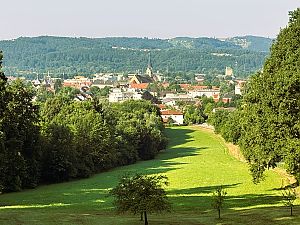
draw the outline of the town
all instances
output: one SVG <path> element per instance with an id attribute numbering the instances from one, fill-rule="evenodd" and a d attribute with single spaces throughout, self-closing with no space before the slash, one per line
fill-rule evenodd
<path id="1" fill-rule="evenodd" d="M 300 12 L 299 3 L 291 1 L 252 0 L 240 1 L 150 1 L 42 1 L 3 1 L 1 14 L 3 18 L 0 35 L 0 224 L 49 225 L 55 224 L 76 225 L 147 225 L 151 224 L 172 225 L 223 225 L 227 224 L 258 225 L 300 225 Z"/>
<path id="2" fill-rule="evenodd" d="M 182 125 L 185 123 L 184 118 L 184 106 L 189 105 L 201 105 L 201 97 L 206 97 L 212 99 L 218 107 L 214 108 L 213 111 L 220 110 L 233 110 L 235 105 L 233 101 L 242 95 L 242 90 L 247 80 L 237 78 L 231 67 L 226 67 L 224 73 L 216 76 L 219 82 L 220 86 L 204 85 L 206 78 L 206 74 L 195 74 L 193 82 L 187 83 L 176 82 L 166 79 L 163 74 L 154 71 L 149 53 L 148 64 L 144 73 L 137 73 L 129 74 L 125 76 L 121 73 L 99 73 L 91 75 L 92 79 L 82 76 L 76 76 L 72 79 L 64 79 L 52 77 L 48 74 L 41 78 L 37 75 L 36 79 L 32 80 L 27 80 L 24 78 L 20 78 L 32 84 L 36 90 L 43 90 L 51 93 L 55 93 L 57 84 L 61 86 L 79 90 L 74 99 L 76 101 L 87 101 L 92 99 L 97 93 L 102 92 L 102 100 L 107 100 L 111 103 L 123 102 L 129 100 L 149 100 L 160 108 L 161 115 L 164 123 L 171 123 L 177 125 Z M 9 76 L 7 80 L 11 81 L 17 79 L 16 77 Z"/>

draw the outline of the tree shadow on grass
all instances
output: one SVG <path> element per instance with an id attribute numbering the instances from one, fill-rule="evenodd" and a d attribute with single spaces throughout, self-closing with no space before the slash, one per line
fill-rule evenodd
<path id="1" fill-rule="evenodd" d="M 187 210 L 189 209 L 195 208 L 199 210 L 211 209 L 212 197 L 213 193 L 219 185 L 217 186 L 209 186 L 186 189 L 172 190 L 168 191 L 168 195 L 171 201 L 183 208 Z M 235 188 L 242 183 L 236 183 L 234 184 L 226 184 L 221 186 L 226 190 L 227 194 L 225 198 L 225 202 L 226 208 L 237 209 L 241 209 L 251 207 L 260 207 L 266 205 L 275 205 L 283 201 L 281 196 L 262 194 L 254 194 L 232 195 L 230 193 L 230 189 Z"/>
<path id="2" fill-rule="evenodd" d="M 167 128 L 166 131 L 167 136 L 169 140 L 169 143 L 168 148 L 172 148 L 175 146 L 187 143 L 193 141 L 192 136 L 191 134 L 197 131 L 187 128 L 184 127 L 184 128 L 177 129 Z"/>
<path id="3" fill-rule="evenodd" d="M 118 174 L 117 180 L 118 178 L 118 180 L 125 174 L 130 176 L 135 174 L 138 173 L 142 174 L 153 175 L 161 173 L 166 173 L 173 170 L 177 170 L 182 168 L 189 163 L 180 161 L 175 159 L 180 158 L 198 156 L 201 154 L 201 150 L 208 148 L 206 147 L 200 147 L 198 148 L 182 148 L 170 149 L 163 153 L 160 153 L 160 156 L 154 160 L 142 161 L 133 166 L 131 165 L 120 168 L 111 171 L 119 171 L 122 173 L 115 173 Z"/>
<path id="4" fill-rule="evenodd" d="M 79 205 L 89 205 L 89 207 L 94 205 L 99 209 L 110 209 L 112 206 L 112 198 L 108 197 L 109 190 L 115 186 L 121 176 L 127 173 L 132 174 L 136 173 L 151 174 L 164 173 L 171 170 L 179 169 L 187 163 L 175 161 L 172 159 L 195 156 L 200 154 L 200 150 L 204 149 L 207 147 L 191 148 L 177 147 L 177 146 L 193 140 L 191 134 L 196 131 L 185 128 L 178 129 L 167 129 L 167 133 L 172 139 L 167 150 L 163 151 L 153 160 L 139 162 L 134 165 L 130 165 L 112 169 L 104 173 L 97 174 L 87 179 L 83 179 L 59 184 L 55 184 L 39 187 L 35 190 L 29 190 L 19 194 L 22 196 L 22 202 L 10 201 L 3 201 L 5 205 L 36 205 L 39 209 L 39 205 L 54 208 L 62 208 L 61 205 L 69 205 L 63 208 L 75 208 Z M 25 192 L 29 192 L 31 193 L 26 195 Z M 34 194 L 36 190 L 38 194 Z"/>
<path id="5" fill-rule="evenodd" d="M 206 186 L 193 188 L 185 189 L 177 189 L 169 191 L 168 193 L 172 195 L 181 194 L 205 194 L 214 192 L 220 185 L 216 185 L 212 186 Z M 240 185 L 242 183 L 236 183 L 232 184 L 226 184 L 221 186 L 226 190 L 231 189 L 229 188 L 234 188 Z"/>

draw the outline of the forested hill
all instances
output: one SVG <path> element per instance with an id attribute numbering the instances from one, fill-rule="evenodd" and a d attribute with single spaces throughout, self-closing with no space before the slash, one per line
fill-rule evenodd
<path id="1" fill-rule="evenodd" d="M 262 68 L 265 58 L 268 54 L 272 39 L 252 36 L 238 37 L 225 39 L 205 38 L 195 38 L 181 37 L 170 39 L 125 38 L 74 38 L 43 36 L 34 38 L 22 37 L 14 40 L 0 41 L 0 49 L 4 54 L 4 68 L 6 75 L 35 76 L 34 71 L 41 74 L 49 71 L 56 76 L 61 76 L 64 72 L 65 76 L 82 75 L 88 75 L 99 72 L 132 72 L 145 70 L 147 64 L 148 52 L 151 51 L 152 62 L 154 69 L 165 73 L 169 72 L 170 74 L 181 73 L 189 74 L 196 73 L 202 73 L 219 74 L 224 73 L 225 66 L 230 66 L 241 76 L 246 76 Z"/>

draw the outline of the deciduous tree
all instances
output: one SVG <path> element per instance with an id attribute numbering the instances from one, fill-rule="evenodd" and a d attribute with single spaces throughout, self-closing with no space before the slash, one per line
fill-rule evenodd
<path id="1" fill-rule="evenodd" d="M 167 177 L 161 175 L 159 176 L 147 176 L 138 174 L 132 177 L 128 176 L 123 176 L 120 180 L 118 185 L 109 192 L 115 197 L 114 203 L 118 212 L 131 212 L 135 214 L 143 213 L 144 217 L 145 225 L 148 225 L 148 219 L 147 214 L 153 212 L 159 212 L 166 211 L 170 210 L 170 204 L 167 198 L 166 193 L 163 187 L 168 184 Z"/>
<path id="2" fill-rule="evenodd" d="M 271 167 L 275 167 L 278 162 L 285 162 L 288 171 L 296 177 L 299 182 L 300 178 L 300 143 L 299 141 L 300 133 L 300 62 L 300 8 L 290 13 L 290 20 L 288 26 L 282 29 L 272 47 L 270 56 L 267 60 L 262 71 L 253 76 L 247 85 L 243 103 L 242 102 L 241 137 L 239 142 L 242 152 L 249 163 L 251 172 L 255 182 L 259 182 L 263 176 L 264 170 Z"/>
<path id="3" fill-rule="evenodd" d="M 223 188 L 222 186 L 219 186 L 213 194 L 213 200 L 212 205 L 218 212 L 218 217 L 220 220 L 221 216 L 221 209 L 223 208 L 225 197 L 227 194 L 227 193 Z"/>

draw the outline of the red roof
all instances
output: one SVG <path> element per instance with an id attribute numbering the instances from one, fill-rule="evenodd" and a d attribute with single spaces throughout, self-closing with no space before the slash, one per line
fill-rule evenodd
<path id="1" fill-rule="evenodd" d="M 173 110 L 161 110 L 161 115 L 183 115 L 183 113 L 179 111 Z"/>
<path id="2" fill-rule="evenodd" d="M 162 86 L 165 88 L 169 87 L 169 83 L 162 83 Z"/>
<path id="3" fill-rule="evenodd" d="M 193 90 L 197 90 L 208 89 L 208 86 L 193 86 L 191 87 Z"/>
<path id="4" fill-rule="evenodd" d="M 166 106 L 164 104 L 160 104 L 157 106 L 161 109 L 166 109 Z"/>
<path id="5" fill-rule="evenodd" d="M 188 90 L 191 85 L 189 84 L 179 84 L 182 89 Z"/>
<path id="6" fill-rule="evenodd" d="M 130 83 L 130 87 L 136 89 L 147 89 L 149 85 L 149 83 L 145 83 L 137 84 L 132 83 L 131 85 Z"/>
<path id="7" fill-rule="evenodd" d="M 230 103 L 232 99 L 233 98 L 222 98 L 222 102 L 225 103 Z"/>

